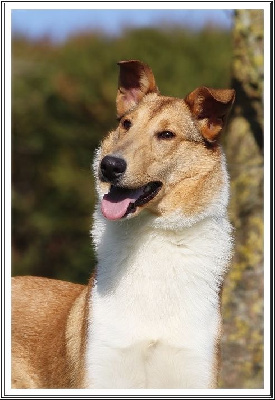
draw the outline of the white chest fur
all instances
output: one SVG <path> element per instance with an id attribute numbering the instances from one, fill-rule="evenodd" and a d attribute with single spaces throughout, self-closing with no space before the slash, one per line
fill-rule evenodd
<path id="1" fill-rule="evenodd" d="M 96 227 L 94 232 L 98 255 L 97 281 L 91 297 L 87 357 L 88 380 L 91 388 L 208 388 L 211 384 L 215 354 L 215 344 L 219 331 L 220 322 L 218 293 L 231 250 L 230 227 L 226 219 L 205 219 L 188 228 L 176 232 L 152 228 L 140 218 L 118 222 L 103 222 L 98 214 Z"/>

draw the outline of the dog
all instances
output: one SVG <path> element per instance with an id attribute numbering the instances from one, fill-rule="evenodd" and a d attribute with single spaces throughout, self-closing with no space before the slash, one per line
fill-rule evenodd
<path id="1" fill-rule="evenodd" d="M 216 388 L 219 368 L 219 347 L 222 329 L 220 306 L 220 296 L 225 274 L 228 268 L 232 254 L 232 229 L 227 214 L 229 183 L 225 158 L 219 140 L 235 97 L 234 90 L 199 87 L 182 99 L 161 95 L 149 66 L 138 60 L 119 61 L 119 84 L 116 101 L 118 125 L 103 141 L 96 153 L 94 164 L 98 197 L 92 232 L 98 263 L 95 273 L 86 286 L 38 277 L 12 277 L 12 388 L 168 389 Z"/>

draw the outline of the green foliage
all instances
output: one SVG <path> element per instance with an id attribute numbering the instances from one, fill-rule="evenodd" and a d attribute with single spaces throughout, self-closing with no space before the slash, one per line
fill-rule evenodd
<path id="1" fill-rule="evenodd" d="M 230 82 L 231 46 L 231 33 L 210 29 L 195 33 L 177 29 L 146 29 L 126 30 L 119 38 L 110 38 L 93 33 L 73 37 L 61 45 L 55 45 L 47 41 L 31 42 L 21 37 L 14 38 L 12 45 L 12 222 L 13 274 L 30 274 L 65 279 L 77 282 L 86 282 L 96 262 L 89 234 L 94 206 L 94 195 L 91 165 L 94 151 L 103 136 L 116 125 L 115 101 L 118 69 L 115 62 L 124 59 L 140 59 L 152 66 L 159 88 L 163 94 L 182 97 L 198 86 L 228 87 Z"/>

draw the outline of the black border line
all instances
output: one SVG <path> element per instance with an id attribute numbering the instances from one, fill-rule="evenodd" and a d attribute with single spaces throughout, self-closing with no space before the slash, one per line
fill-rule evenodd
<path id="1" fill-rule="evenodd" d="M 1 232 L 3 236 L 1 239 L 1 263 L 3 267 L 1 287 L 2 288 L 1 301 L 1 351 L 2 355 L 1 360 L 2 369 L 1 374 L 1 398 L 66 398 L 76 398 L 91 397 L 107 399 L 112 398 L 162 398 L 193 398 L 197 399 L 204 398 L 246 398 L 250 399 L 259 398 L 274 398 L 274 379 L 273 375 L 274 371 L 274 313 L 273 315 L 274 308 L 273 304 L 274 298 L 274 271 L 273 273 L 274 259 L 273 239 L 274 237 L 274 171 L 274 141 L 273 137 L 274 131 L 274 118 L 273 114 L 274 98 L 273 86 L 274 82 L 273 70 L 274 66 L 274 28 L 273 24 L 274 18 L 274 12 L 273 1 L 262 1 L 261 3 L 270 3 L 270 64 L 270 126 L 271 124 L 270 151 L 271 168 L 270 175 L 271 200 L 270 215 L 271 219 L 270 242 L 270 259 L 271 263 L 270 268 L 270 298 L 271 302 L 270 307 L 270 334 L 271 338 L 270 343 L 270 394 L 258 396 L 256 395 L 240 395 L 242 394 L 222 395 L 217 388 L 217 394 L 205 395 L 136 395 L 96 394 L 92 395 L 92 390 L 87 390 L 87 394 L 82 391 L 81 395 L 59 394 L 38 394 L 39 389 L 33 394 L 20 394 L 16 395 L 17 389 L 12 390 L 13 394 L 6 394 L 4 374 L 4 367 L 6 363 L 5 333 L 3 330 L 5 323 L 5 277 L 5 212 L 6 208 L 5 199 L 5 190 L 6 186 L 5 175 L 6 162 L 5 155 L 5 106 L 6 84 L 5 79 L 6 75 L 5 64 L 6 46 L 6 39 L 5 35 L 6 29 L 5 19 L 6 15 L 6 3 L 56 3 L 56 1 L 51 0 L 49 1 L 1 1 L 1 19 L 2 27 L 1 31 L 2 35 L 1 46 L 1 87 L 2 91 L 1 98 L 2 103 L 1 108 L 1 152 L 2 160 L 1 165 L 2 169 L 1 174 L 1 223 L 3 220 Z M 128 3 L 130 1 L 97 1 L 97 3 Z M 76 3 L 76 1 L 66 1 L 62 0 L 57 3 Z M 259 3 L 259 1 L 243 1 L 240 3 Z M 148 3 L 148 1 L 131 1 L 131 3 Z M 152 3 L 167 3 L 167 1 L 149 1 Z M 192 1 L 192 3 L 207 3 L 210 1 Z M 173 3 L 185 3 L 185 1 L 173 1 Z M 91 1 L 81 1 L 81 3 L 94 3 Z M 220 3 L 220 1 L 211 1 L 211 3 Z M 236 391 L 237 389 L 231 390 Z"/>
<path id="2" fill-rule="evenodd" d="M 2 366 L 1 381 L 2 383 L 2 375 L 4 375 L 4 367 L 6 364 L 6 357 L 5 348 L 3 345 L 3 339 L 5 339 L 5 333 L 3 336 L 4 323 L 6 315 L 5 298 L 5 225 L 5 169 L 5 134 L 4 130 L 5 124 L 5 61 L 5 19 L 5 2 L 1 8 L 1 19 L 2 27 L 1 32 L 2 34 L 1 47 L 1 103 L 1 154 L 2 157 L 1 168 L 1 217 L 2 227 L 1 232 L 2 236 L 1 241 L 1 265 L 3 259 L 3 267 L 4 265 L 2 276 L 3 282 L 1 282 L 1 287 L 2 291 L 1 296 L 1 311 L 2 315 L 1 322 L 1 355 L 2 353 L 1 362 Z M 2 391 L 2 384 L 1 389 Z M 5 385 L 4 388 L 5 391 Z"/>
<path id="3" fill-rule="evenodd" d="M 272 1 L 270 4 L 270 86 L 271 90 L 270 97 L 270 125 L 271 129 L 270 142 L 270 159 L 271 163 L 270 174 L 270 183 L 271 195 L 270 200 L 271 204 L 270 211 L 270 253 L 271 251 L 270 258 L 270 380 L 271 378 L 270 386 L 271 396 L 274 397 L 274 269 L 274 250 L 273 246 L 274 240 L 274 136 L 274 117 L 273 113 L 274 107 L 274 5 Z"/>

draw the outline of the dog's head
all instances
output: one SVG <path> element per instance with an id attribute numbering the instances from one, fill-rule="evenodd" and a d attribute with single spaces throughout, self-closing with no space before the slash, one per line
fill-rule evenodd
<path id="1" fill-rule="evenodd" d="M 166 216 L 174 212 L 179 212 L 188 217 L 195 216 L 209 206 L 226 185 L 226 173 L 223 163 L 223 157 L 218 141 L 234 99 L 234 90 L 211 89 L 206 87 L 198 88 L 183 99 L 163 96 L 159 93 L 154 76 L 149 66 L 138 60 L 118 62 L 120 68 L 119 85 L 116 102 L 119 124 L 116 130 L 112 131 L 102 143 L 97 164 L 102 212 L 107 219 L 114 220 L 134 217 L 145 209 L 158 216 Z"/>

